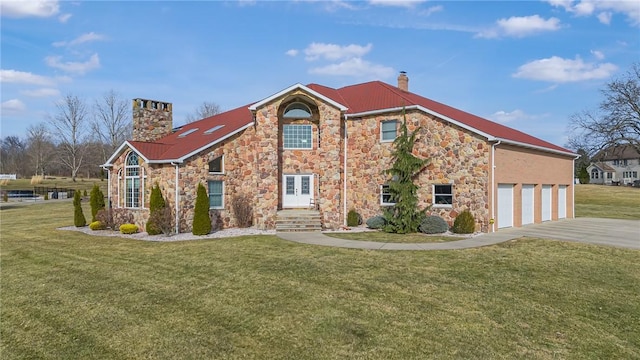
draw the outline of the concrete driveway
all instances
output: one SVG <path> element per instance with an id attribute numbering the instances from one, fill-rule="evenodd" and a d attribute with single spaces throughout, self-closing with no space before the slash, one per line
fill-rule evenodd
<path id="1" fill-rule="evenodd" d="M 496 234 L 507 235 L 514 235 L 514 237 L 519 237 L 524 236 L 573 241 L 592 244 L 603 245 L 635 249 L 640 249 L 640 220 L 627 220 L 595 218 L 575 218 L 529 225 L 519 228 L 500 229 Z M 482 235 L 490 238 L 493 234 Z"/>

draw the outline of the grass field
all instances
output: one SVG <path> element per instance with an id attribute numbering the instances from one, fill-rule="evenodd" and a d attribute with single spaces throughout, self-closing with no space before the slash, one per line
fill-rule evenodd
<path id="1" fill-rule="evenodd" d="M 316 247 L 283 241 L 271 235 L 169 243 L 157 243 L 86 235 L 78 232 L 59 231 L 54 228 L 73 224 L 71 202 L 45 202 L 31 206 L 1 207 L 1 263 L 0 350 L 3 359 L 155 358 L 206 359 L 472 359 L 526 358 L 535 359 L 640 359 L 640 252 L 627 250 L 537 239 L 520 240 L 484 248 L 455 251 L 393 252 Z"/>
<path id="2" fill-rule="evenodd" d="M 575 209 L 577 217 L 619 218 L 620 219 L 640 219 L 640 188 L 636 188 L 625 186 L 585 185 L 576 185 L 575 190 Z"/>
<path id="3" fill-rule="evenodd" d="M 31 184 L 31 179 L 24 179 L 10 180 L 4 185 L 0 186 L 0 190 L 30 190 L 34 188 L 34 186 L 47 187 L 54 187 L 86 190 L 89 192 L 96 183 L 101 187 L 102 191 L 106 193 L 107 183 L 106 179 L 102 181 L 100 179 L 86 178 L 77 178 L 75 183 L 72 181 L 70 177 L 48 177 L 38 184 Z"/>

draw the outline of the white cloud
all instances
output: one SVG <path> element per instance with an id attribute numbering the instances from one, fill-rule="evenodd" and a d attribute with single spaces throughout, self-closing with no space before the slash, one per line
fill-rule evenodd
<path id="1" fill-rule="evenodd" d="M 329 60 L 347 59 L 357 57 L 361 57 L 369 52 L 372 48 L 372 44 L 367 44 L 366 46 L 362 46 L 353 44 L 345 46 L 335 45 L 337 44 L 311 43 L 304 51 L 307 61 L 313 61 L 322 58 Z"/>
<path id="2" fill-rule="evenodd" d="M 22 94 L 31 97 L 44 97 L 59 96 L 61 92 L 57 89 L 51 88 L 39 88 L 41 89 L 31 90 L 24 90 L 20 92 Z"/>
<path id="3" fill-rule="evenodd" d="M 612 13 L 610 12 L 602 12 L 597 15 L 598 20 L 602 23 L 608 25 L 610 24 L 612 16 Z"/>
<path id="4" fill-rule="evenodd" d="M 12 99 L 1 103 L 0 109 L 1 108 L 3 112 L 12 113 L 17 113 L 26 110 L 26 106 L 23 102 L 18 99 Z"/>
<path id="5" fill-rule="evenodd" d="M 72 74 L 82 75 L 91 70 L 96 69 L 100 67 L 100 63 L 99 58 L 97 54 L 93 54 L 88 61 L 84 62 L 61 62 L 62 56 L 49 56 L 45 58 L 45 61 L 48 66 L 59 69 Z"/>
<path id="6" fill-rule="evenodd" d="M 422 3 L 426 1 L 424 0 L 371 0 L 368 2 L 372 5 L 379 6 L 392 6 L 409 8 L 413 8 L 413 7 Z"/>
<path id="7" fill-rule="evenodd" d="M 438 5 L 436 6 L 432 6 L 427 9 L 420 12 L 420 15 L 425 16 L 429 16 L 434 13 L 438 12 L 443 11 L 444 7 L 442 5 Z"/>
<path id="8" fill-rule="evenodd" d="M 594 57 L 598 60 L 601 60 L 605 58 L 605 54 L 600 51 L 596 50 L 590 50 L 591 54 L 595 56 Z"/>
<path id="9" fill-rule="evenodd" d="M 291 49 L 289 50 L 285 53 L 286 55 L 294 57 L 298 55 L 299 51 L 296 49 Z"/>
<path id="10" fill-rule="evenodd" d="M 512 75 L 513 77 L 533 80 L 546 81 L 560 83 L 573 82 L 597 79 L 604 79 L 609 77 L 617 70 L 617 66 L 610 63 L 585 63 L 581 58 L 569 59 L 554 56 L 550 58 L 535 60 L 525 64 L 519 67 L 517 72 Z"/>
<path id="11" fill-rule="evenodd" d="M 62 41 L 51 43 L 55 47 L 70 46 L 74 46 L 85 43 L 95 41 L 105 40 L 107 38 L 103 35 L 94 33 L 93 31 L 89 33 L 83 34 L 76 38 L 68 42 Z"/>
<path id="12" fill-rule="evenodd" d="M 511 17 L 507 19 L 500 19 L 496 21 L 497 26 L 494 28 L 484 30 L 475 35 L 476 37 L 485 38 L 494 38 L 502 36 L 522 37 L 546 31 L 555 31 L 561 29 L 560 20 L 554 17 L 547 19 L 542 18 L 538 15 L 531 15 L 533 16 L 515 17 Z"/>
<path id="13" fill-rule="evenodd" d="M 374 78 L 387 78 L 395 74 L 396 72 L 393 68 L 371 63 L 360 58 L 351 58 L 340 63 L 319 67 L 313 68 L 309 70 L 310 74 L 341 76 L 346 76 Z"/>
<path id="14" fill-rule="evenodd" d="M 34 74 L 29 72 L 25 72 L 14 70 L 10 70 L 0 69 L 0 83 L 10 83 L 29 84 L 45 86 L 49 86 L 54 84 L 56 82 L 51 78 Z"/>
<path id="15" fill-rule="evenodd" d="M 522 120 L 531 119 L 533 116 L 525 114 L 521 109 L 517 109 L 511 112 L 507 112 L 502 110 L 496 112 L 488 117 L 492 120 L 501 123 L 506 123 L 511 122 L 517 120 Z"/>
<path id="16" fill-rule="evenodd" d="M 596 14 L 600 22 L 605 24 L 609 24 L 613 13 L 620 13 L 626 16 L 628 21 L 634 26 L 640 26 L 640 6 L 636 0 L 609 1 L 589 0 L 580 0 L 576 1 L 570 0 L 547 0 L 548 3 L 555 7 L 561 7 L 566 11 L 574 14 L 577 16 L 590 16 Z"/>
<path id="17" fill-rule="evenodd" d="M 66 23 L 72 16 L 72 14 L 66 13 L 68 14 L 63 14 L 58 17 L 58 20 L 62 23 Z"/>
<path id="18" fill-rule="evenodd" d="M 34 17 L 49 17 L 58 14 L 59 10 L 59 4 L 57 0 L 35 0 L 13 1 L 8 1 L 0 1 L 0 13 L 3 16 L 15 18 Z"/>

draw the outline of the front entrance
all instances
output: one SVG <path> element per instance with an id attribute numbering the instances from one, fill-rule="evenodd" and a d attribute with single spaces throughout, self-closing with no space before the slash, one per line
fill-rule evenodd
<path id="1" fill-rule="evenodd" d="M 314 175 L 310 174 L 288 174 L 290 175 L 285 174 L 283 177 L 283 199 L 282 204 L 283 208 L 308 208 L 310 205 L 314 197 L 313 184 Z"/>

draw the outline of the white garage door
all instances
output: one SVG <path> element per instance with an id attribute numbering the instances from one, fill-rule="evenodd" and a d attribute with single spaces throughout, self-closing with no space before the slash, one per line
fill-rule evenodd
<path id="1" fill-rule="evenodd" d="M 524 184 L 526 185 L 522 185 L 522 225 L 530 224 L 534 223 L 534 185 L 530 185 Z"/>
<path id="2" fill-rule="evenodd" d="M 547 221 L 551 220 L 552 214 L 551 216 L 552 210 L 552 185 L 542 185 L 542 197 L 541 201 L 542 209 L 542 216 L 541 221 Z"/>
<path id="3" fill-rule="evenodd" d="M 558 188 L 558 217 L 559 219 L 564 218 L 566 218 L 566 201 L 567 203 L 566 194 L 567 186 L 565 185 L 560 185 Z"/>
<path id="4" fill-rule="evenodd" d="M 497 193 L 498 197 L 498 211 L 497 218 L 498 228 L 504 228 L 513 226 L 513 185 L 509 184 L 499 184 Z"/>

